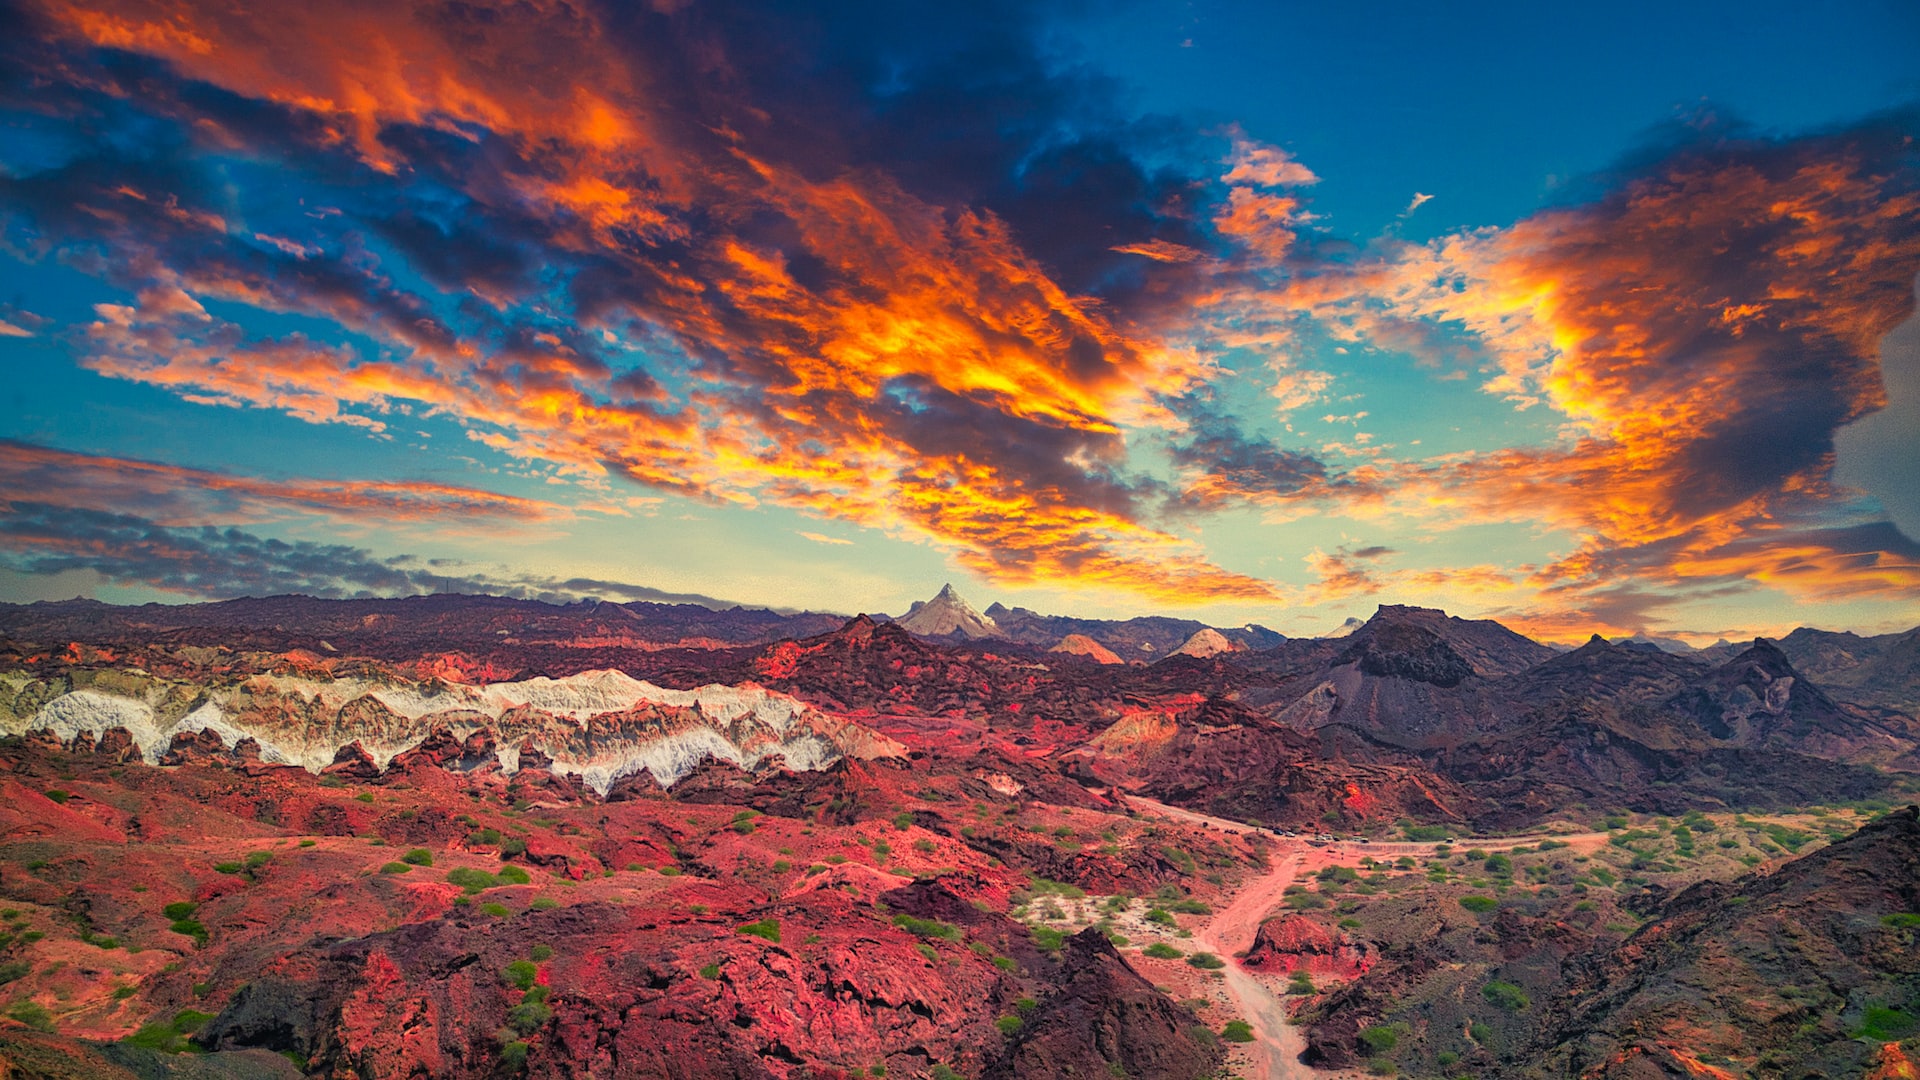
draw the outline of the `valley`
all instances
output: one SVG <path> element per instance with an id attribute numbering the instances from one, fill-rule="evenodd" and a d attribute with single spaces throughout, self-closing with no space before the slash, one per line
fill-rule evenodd
<path id="1" fill-rule="evenodd" d="M 1343 638 L 1168 652 L 1151 664 L 1010 641 L 987 614 L 931 637 L 865 615 L 812 635 L 715 646 L 728 627 L 608 652 L 606 606 L 545 612 L 546 640 L 437 650 L 391 626 L 347 649 L 352 620 L 322 603 L 271 607 L 274 629 L 165 628 L 91 610 L 87 640 L 45 640 L 75 626 L 70 610 L 14 611 L 0 672 L 0 974 L 0 1060 L 60 1062 L 34 1075 L 271 1078 L 318 1076 L 1008 1077 L 1112 1074 L 1164 1080 L 1379 1075 L 1639 1077 L 1639 1063 L 1781 1077 L 1802 1061 L 1845 1072 L 1899 1052 L 1916 1005 L 1901 942 L 1920 900 L 1900 879 L 1912 718 L 1815 685 L 1765 642 L 1716 662 L 1601 643 L 1556 652 L 1494 626 L 1390 607 Z M 1808 988 L 1789 955 L 1762 960 L 1698 911 L 1704 894 L 1762 913 L 1767 887 L 1835 853 L 1870 848 L 1876 884 L 1856 883 L 1841 921 L 1806 923 L 1837 951 L 1872 949 L 1845 991 Z M 1654 989 L 1684 968 L 1754 987 L 1683 1023 Z M 1798 1009 L 1806 1037 L 1780 1036 L 1780 1009 Z M 1815 874 L 1796 910 L 1828 903 Z"/>

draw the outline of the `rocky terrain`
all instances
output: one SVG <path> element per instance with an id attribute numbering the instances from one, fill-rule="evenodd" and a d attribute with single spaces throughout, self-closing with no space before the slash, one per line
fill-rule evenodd
<path id="1" fill-rule="evenodd" d="M 1899 1045 L 1919 1034 L 1920 972 L 1908 925 L 1920 921 L 1920 812 L 1910 807 L 1879 815 L 1838 812 L 1767 821 L 1708 817 L 1618 823 L 1602 846 L 1552 841 L 1495 854 L 1438 848 L 1431 858 L 1325 875 L 1291 899 L 1302 912 L 1271 921 L 1253 955 L 1265 969 L 1308 972 L 1293 978 L 1310 1031 L 1308 1058 L 1323 1065 L 1428 1072 L 1459 1069 L 1488 1077 L 1861 1076 L 1908 1051 Z"/>
<path id="2" fill-rule="evenodd" d="M 1554 650 L 1492 623 L 1392 605 L 1340 637 L 1298 641 L 1164 620 L 1105 624 L 972 607 L 947 590 L 902 621 L 636 604 L 557 606 L 466 597 L 364 602 L 292 598 L 158 609 L 72 603 L 0 608 L 0 1063 L 20 1076 L 263 1077 L 991 1077 L 1123 1075 L 1168 1080 L 1356 1067 L 1431 1075 L 1857 1075 L 1898 1050 L 1914 1012 L 1911 815 L 1868 819 L 1915 789 L 1917 727 L 1895 688 L 1904 641 L 1816 634 L 1683 654 L 1632 641 Z M 1520 829 L 1526 841 L 1465 840 Z"/>

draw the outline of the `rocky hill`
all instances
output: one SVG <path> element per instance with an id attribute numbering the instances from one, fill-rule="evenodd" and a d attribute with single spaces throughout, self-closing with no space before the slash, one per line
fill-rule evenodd
<path id="1" fill-rule="evenodd" d="M 1567 995 L 1555 1003 L 1539 1043 L 1505 1072 L 1536 1077 L 1576 1075 L 1601 1079 L 1698 1074 L 1707 1067 L 1772 1076 L 1861 1076 L 1880 1061 L 1880 1042 L 1920 1034 L 1920 864 L 1920 809 L 1910 807 L 1888 814 L 1853 835 L 1769 873 L 1728 884 L 1702 882 L 1661 906 L 1654 919 L 1621 944 L 1571 963 Z"/>

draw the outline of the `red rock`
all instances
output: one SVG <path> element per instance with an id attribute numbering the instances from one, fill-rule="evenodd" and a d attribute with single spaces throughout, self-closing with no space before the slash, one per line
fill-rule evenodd
<path id="1" fill-rule="evenodd" d="M 322 775 L 359 780 L 371 780 L 380 777 L 382 771 L 378 766 L 372 756 L 359 742 L 355 741 L 341 748 L 337 751 L 333 762 L 322 770 Z"/>
<path id="2" fill-rule="evenodd" d="M 1372 967 L 1377 957 L 1365 942 L 1355 942 L 1342 931 L 1327 927 L 1305 916 L 1291 914 L 1265 920 L 1259 927 L 1253 944 L 1241 966 L 1255 970 L 1284 973 L 1300 970 L 1349 978 L 1362 974 Z"/>

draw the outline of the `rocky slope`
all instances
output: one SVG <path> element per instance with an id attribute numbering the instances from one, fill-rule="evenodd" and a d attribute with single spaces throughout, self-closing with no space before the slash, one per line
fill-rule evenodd
<path id="1" fill-rule="evenodd" d="M 1618 1078 L 1861 1076 L 1887 1060 L 1881 1045 L 1920 1036 L 1920 955 L 1911 939 L 1920 914 L 1920 829 L 1910 807 L 1852 829 L 1853 815 L 1795 816 L 1789 823 L 1693 814 L 1682 820 L 1620 820 L 1598 847 L 1577 837 L 1494 853 L 1441 849 L 1419 867 L 1380 864 L 1324 869 L 1289 901 L 1304 913 L 1270 920 L 1248 961 L 1310 974 L 1294 976 L 1314 1065 L 1427 1075 Z M 1349 934 L 1369 961 L 1342 970 L 1323 959 Z"/>
<path id="2" fill-rule="evenodd" d="M 533 770 L 459 769 L 459 745 L 420 748 L 375 777 L 210 758 L 154 767 L 98 747 L 64 748 L 45 732 L 0 742 L 0 966 L 14 1018 L 57 1029 L 61 1037 L 0 1043 L 0 1060 L 53 1062 L 73 1076 L 119 1075 L 91 1065 L 108 1058 L 138 1075 L 280 1080 L 282 1071 L 210 1072 L 229 1063 L 298 1064 L 297 1074 L 445 1078 L 639 1076 L 844 1078 L 885 1065 L 891 1075 L 1034 1075 L 1032 1061 L 1079 1069 L 1111 1061 L 1153 1080 L 1200 1080 L 1219 1063 L 1211 1038 L 1191 1029 L 1223 1022 L 1172 1004 L 1101 939 L 1064 944 L 1007 917 L 1016 896 L 1038 879 L 1131 893 L 1215 888 L 1164 850 L 1194 851 L 1223 882 L 1250 864 L 1251 850 L 1192 829 L 1047 802 L 1044 777 L 1037 786 L 963 760 L 841 762 L 824 772 L 741 771 L 711 761 L 672 789 L 622 784 L 606 800 Z"/>
<path id="3" fill-rule="evenodd" d="M 1914 941 L 1920 921 L 1920 809 L 1910 807 L 1887 815 L 1851 836 L 1766 874 L 1730 884 L 1702 883 L 1676 896 L 1626 942 L 1573 963 L 1567 997 L 1555 1003 L 1544 1036 L 1507 1070 L 1517 1075 L 1616 1078 L 1698 1074 L 1704 1066 L 1771 1076 L 1858 1076 L 1880 1061 L 1879 1043 L 1920 1034 L 1920 952 Z"/>
<path id="4" fill-rule="evenodd" d="M 249 754 L 264 764 L 296 765 L 316 773 L 343 760 L 365 758 L 375 771 L 442 731 L 459 741 L 482 736 L 506 772 L 520 768 L 522 755 L 537 755 L 552 773 L 572 775 L 602 795 L 619 779 L 645 770 L 661 785 L 671 785 L 708 757 L 750 769 L 778 757 L 789 769 L 818 769 L 847 754 L 871 757 L 905 752 L 898 744 L 833 714 L 753 685 L 666 689 L 614 671 L 475 685 L 385 677 L 334 677 L 322 666 L 314 670 L 205 680 L 156 679 L 135 670 L 80 671 L 49 679 L 0 675 L 0 730 L 14 735 L 45 731 L 66 744 L 84 737 L 92 745 L 115 733 L 125 736 L 148 764 L 158 764 L 182 741 L 234 752 L 250 743 Z"/>

